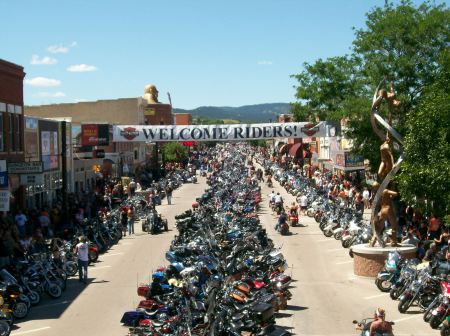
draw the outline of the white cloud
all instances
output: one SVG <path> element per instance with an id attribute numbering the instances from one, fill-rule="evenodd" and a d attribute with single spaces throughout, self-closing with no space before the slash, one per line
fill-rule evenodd
<path id="1" fill-rule="evenodd" d="M 33 95 L 36 97 L 54 98 L 66 97 L 65 96 L 67 95 L 63 92 L 40 92 L 36 94 Z"/>
<path id="2" fill-rule="evenodd" d="M 37 55 L 33 54 L 35 55 L 32 55 L 31 64 L 34 65 L 52 65 L 57 63 L 57 59 L 46 56 L 41 58 Z"/>
<path id="3" fill-rule="evenodd" d="M 25 84 L 32 86 L 39 87 L 55 87 L 60 85 L 62 81 L 58 80 L 44 77 L 34 77 L 36 78 L 27 79 L 25 80 Z"/>
<path id="4" fill-rule="evenodd" d="M 47 48 L 48 51 L 52 53 L 67 53 L 69 50 L 69 48 L 61 45 L 52 45 Z"/>
<path id="5" fill-rule="evenodd" d="M 68 45 L 61 45 L 63 44 L 49 46 L 47 49 L 49 52 L 54 53 L 68 53 L 70 49 L 78 45 L 76 41 L 74 41 Z"/>
<path id="6" fill-rule="evenodd" d="M 272 65 L 273 63 L 272 61 L 266 60 L 260 60 L 262 61 L 258 61 L 257 64 L 260 65 Z"/>
<path id="7" fill-rule="evenodd" d="M 76 65 L 72 65 L 67 68 L 67 71 L 72 72 L 90 72 L 98 70 L 96 69 L 98 68 L 92 65 L 82 64 L 78 64 Z"/>

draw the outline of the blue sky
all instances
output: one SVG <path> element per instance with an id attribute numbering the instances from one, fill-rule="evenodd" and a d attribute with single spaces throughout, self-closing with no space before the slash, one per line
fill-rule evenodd
<path id="1" fill-rule="evenodd" d="M 145 84 L 152 83 L 159 89 L 161 101 L 167 102 L 167 92 L 171 93 L 174 107 L 193 108 L 204 105 L 231 106 L 271 102 L 290 102 L 294 100 L 294 82 L 289 76 L 302 70 L 302 62 L 348 53 L 354 34 L 351 27 L 363 27 L 365 19 L 364 13 L 376 5 L 383 5 L 385 0 L 229 0 L 225 1 L 211 0 L 84 0 L 80 1 L 64 0 L 0 0 L 1 23 L 0 36 L 0 58 L 24 66 L 27 74 L 24 88 L 25 104 L 30 105 L 142 96 Z"/>

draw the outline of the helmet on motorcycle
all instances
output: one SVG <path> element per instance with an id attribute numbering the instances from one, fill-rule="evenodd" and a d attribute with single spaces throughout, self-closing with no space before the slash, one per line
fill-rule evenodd
<path id="1" fill-rule="evenodd" d="M 199 203 L 198 202 L 194 202 L 193 204 L 192 202 L 192 208 L 196 209 L 197 208 L 199 207 Z"/>

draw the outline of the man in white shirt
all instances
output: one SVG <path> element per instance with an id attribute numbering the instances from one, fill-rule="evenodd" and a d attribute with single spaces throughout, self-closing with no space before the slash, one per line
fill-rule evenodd
<path id="1" fill-rule="evenodd" d="M 78 261 L 79 277 L 79 281 L 84 283 L 85 285 L 87 282 L 87 270 L 89 262 L 89 257 L 88 253 L 89 251 L 89 247 L 87 243 L 87 240 L 85 236 L 81 236 L 80 238 L 80 242 L 76 245 L 75 250 L 75 254 L 77 255 Z"/>
<path id="2" fill-rule="evenodd" d="M 269 196 L 269 204 L 274 203 L 275 203 L 275 199 L 276 193 L 275 195 L 274 191 L 272 191 L 271 194 L 267 195 Z"/>
<path id="3" fill-rule="evenodd" d="M 369 209 L 370 207 L 369 198 L 370 200 L 370 193 L 368 189 L 366 188 L 365 188 L 362 194 L 363 198 L 364 205 L 366 209 Z"/>
<path id="4" fill-rule="evenodd" d="M 279 192 L 274 196 L 274 201 L 276 205 L 281 205 L 281 207 L 283 203 L 283 199 Z"/>
<path id="5" fill-rule="evenodd" d="M 307 209 L 307 196 L 302 193 L 298 198 L 298 202 L 300 206 L 301 213 L 304 214 Z"/>

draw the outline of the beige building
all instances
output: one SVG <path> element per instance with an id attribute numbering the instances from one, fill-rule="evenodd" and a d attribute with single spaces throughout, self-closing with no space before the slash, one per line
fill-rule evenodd
<path id="1" fill-rule="evenodd" d="M 144 98 L 139 97 L 135 98 L 126 98 L 111 100 L 101 100 L 90 102 L 67 103 L 35 106 L 25 106 L 25 115 L 46 118 L 50 117 L 55 118 L 60 118 L 71 117 L 74 124 L 91 123 L 104 123 L 128 125 L 135 125 L 144 124 L 144 109 L 147 103 Z"/>
<path id="2" fill-rule="evenodd" d="M 80 124 L 139 125 L 149 124 L 154 125 L 169 125 L 173 124 L 172 108 L 170 104 L 155 103 L 142 97 L 126 98 L 108 100 L 101 100 L 89 102 L 67 103 L 36 106 L 25 106 L 25 115 L 43 118 L 71 118 L 73 126 L 80 128 Z M 110 137 L 110 145 L 105 147 L 92 147 L 98 149 L 103 149 L 105 153 L 104 159 L 113 163 L 115 171 L 119 176 L 123 173 L 133 173 L 135 168 L 144 163 L 148 162 L 154 152 L 152 144 L 140 143 L 113 143 Z M 93 176 L 91 167 L 100 160 L 93 158 L 92 153 L 74 153 L 74 191 L 87 190 L 92 183 Z"/>

